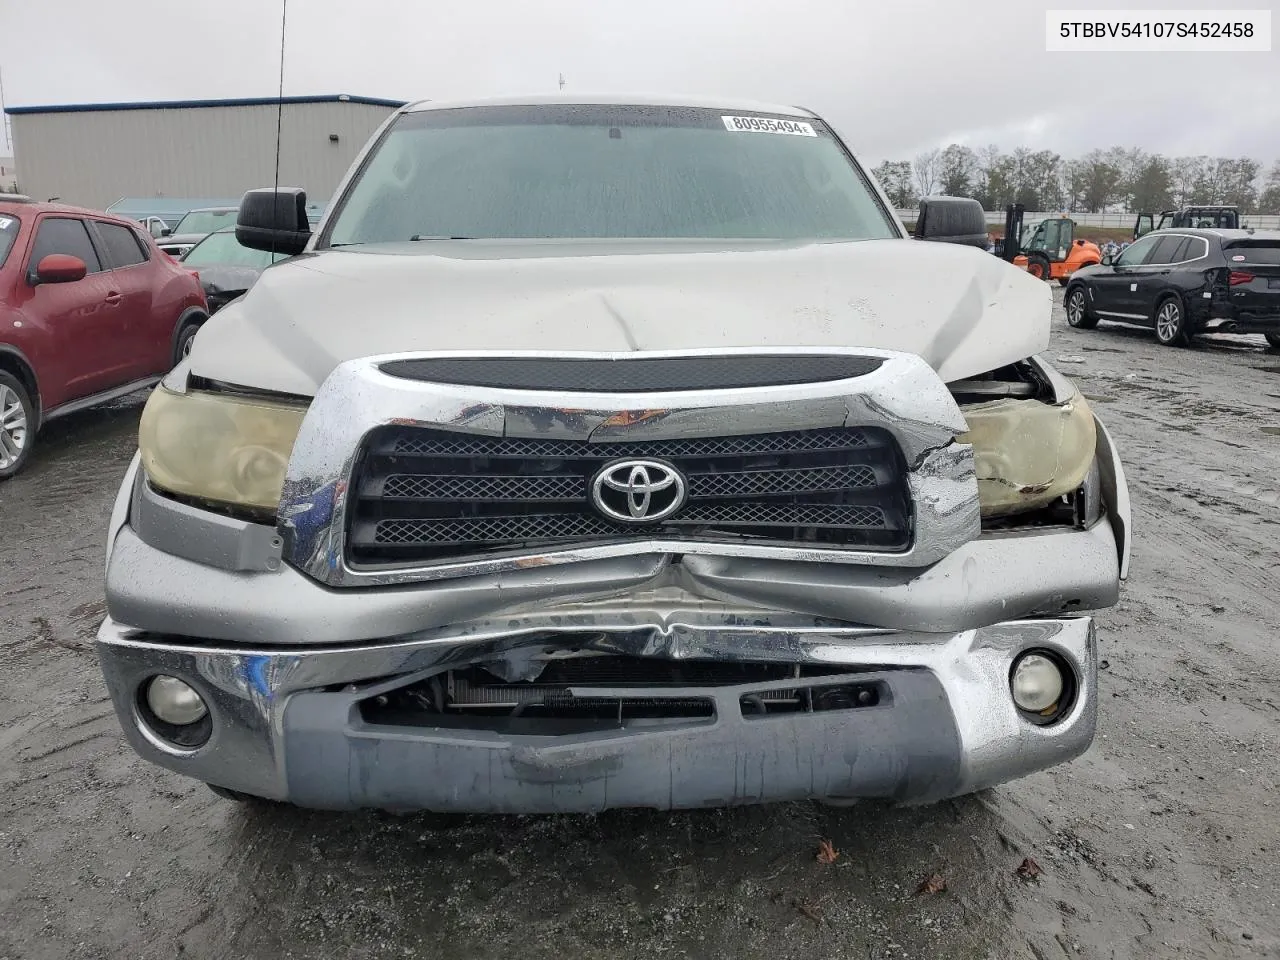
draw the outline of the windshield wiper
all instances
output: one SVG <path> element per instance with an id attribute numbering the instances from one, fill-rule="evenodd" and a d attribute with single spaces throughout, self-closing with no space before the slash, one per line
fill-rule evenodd
<path id="1" fill-rule="evenodd" d="M 473 240 L 479 239 L 475 237 L 416 234 L 409 238 L 410 242 L 429 241 Z"/>

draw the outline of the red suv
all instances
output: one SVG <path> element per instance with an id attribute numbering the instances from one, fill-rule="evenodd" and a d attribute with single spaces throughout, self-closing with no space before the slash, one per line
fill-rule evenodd
<path id="1" fill-rule="evenodd" d="M 0 199 L 0 480 L 13 475 L 25 465 L 39 427 L 52 418 L 151 386 L 184 355 L 209 310 L 198 277 L 163 253 L 137 223 L 96 212 L 60 205 Z"/>

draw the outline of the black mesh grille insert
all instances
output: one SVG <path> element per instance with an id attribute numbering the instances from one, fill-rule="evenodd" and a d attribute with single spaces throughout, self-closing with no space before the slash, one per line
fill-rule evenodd
<path id="1" fill-rule="evenodd" d="M 568 440 L 490 437 L 398 426 L 375 431 L 361 457 L 354 482 L 347 546 L 352 564 L 412 563 L 481 557 L 515 551 L 653 537 L 900 550 L 910 543 L 910 511 L 901 456 L 889 433 L 875 428 L 839 428 L 708 438 L 596 443 Z M 673 515 L 657 523 L 621 523 L 593 507 L 591 488 L 596 473 L 614 461 L 634 458 L 656 460 L 677 470 L 687 483 L 688 499 Z"/>
<path id="2" fill-rule="evenodd" d="M 527 457 L 612 459 L 621 457 L 658 456 L 665 458 L 727 456 L 853 449 L 868 444 L 867 431 L 838 429 L 711 438 L 698 438 L 660 441 L 591 443 L 565 440 L 488 437 L 420 429 L 407 429 L 396 435 L 387 453 L 419 456 L 517 458 Z"/>

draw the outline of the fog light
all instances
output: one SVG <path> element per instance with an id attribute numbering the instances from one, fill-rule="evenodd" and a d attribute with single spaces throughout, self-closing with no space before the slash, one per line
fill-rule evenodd
<path id="1" fill-rule="evenodd" d="M 1015 703 L 1019 708 L 1030 713 L 1041 714 L 1056 706 L 1062 697 L 1064 686 L 1064 678 L 1060 667 L 1049 657 L 1035 652 L 1021 656 L 1013 665 L 1010 682 L 1012 695 Z"/>
<path id="2" fill-rule="evenodd" d="M 145 694 L 147 706 L 154 716 L 165 723 L 180 727 L 196 723 L 208 714 L 207 706 L 196 690 L 179 678 L 159 674 L 149 681 Z"/>

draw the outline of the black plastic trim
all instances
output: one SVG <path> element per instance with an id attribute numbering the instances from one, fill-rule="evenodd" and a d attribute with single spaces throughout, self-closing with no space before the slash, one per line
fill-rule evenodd
<path id="1" fill-rule="evenodd" d="M 584 392 L 653 392 L 749 388 L 842 380 L 864 376 L 877 370 L 884 361 L 876 357 L 813 354 L 805 355 L 709 356 L 630 359 L 514 357 L 430 358 L 389 361 L 380 367 L 384 373 L 403 379 L 479 387 Z"/>

